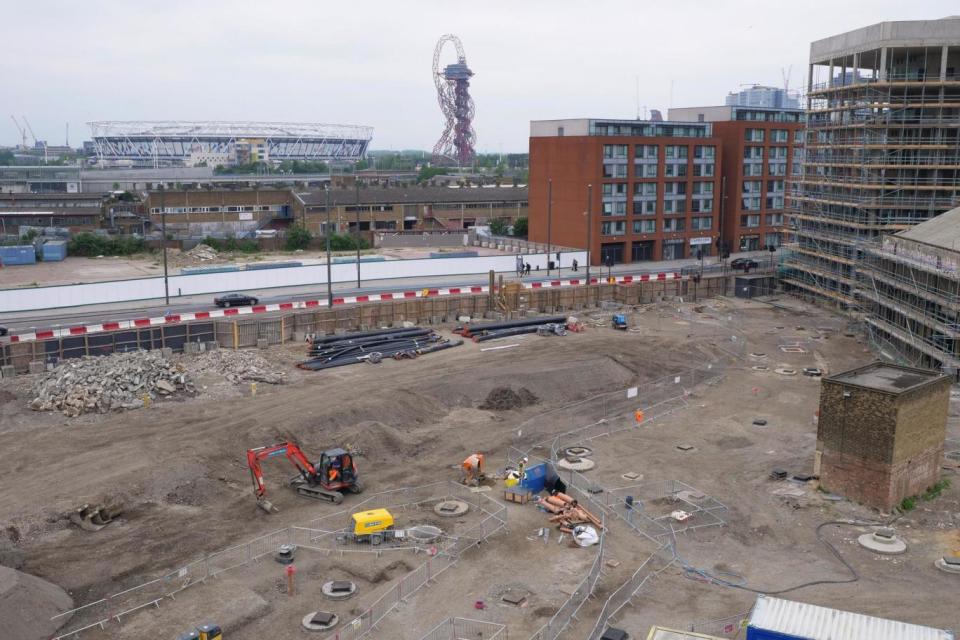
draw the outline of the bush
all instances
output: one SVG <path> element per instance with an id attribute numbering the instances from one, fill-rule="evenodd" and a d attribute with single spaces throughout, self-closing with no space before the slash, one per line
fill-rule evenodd
<path id="1" fill-rule="evenodd" d="M 292 225 L 287 234 L 285 245 L 287 251 L 303 250 L 309 247 L 312 237 L 309 231 L 304 227 L 300 225 Z"/>
<path id="2" fill-rule="evenodd" d="M 67 249 L 69 256 L 84 256 L 91 257 L 101 255 L 109 256 L 128 255 L 147 251 L 146 242 L 141 238 L 126 236 L 104 237 L 89 233 L 82 233 L 75 236 L 69 241 Z"/>
<path id="3" fill-rule="evenodd" d="M 514 222 L 513 227 L 513 235 L 519 237 L 526 238 L 528 235 L 528 218 L 524 217 L 520 217 Z"/>
<path id="4" fill-rule="evenodd" d="M 417 178 L 418 183 L 427 181 L 436 176 L 448 174 L 448 169 L 441 167 L 433 167 L 423 166 L 419 172 Z"/>
<path id="5" fill-rule="evenodd" d="M 358 243 L 361 250 L 369 248 L 369 245 L 365 239 L 345 234 L 341 235 L 337 234 L 331 234 L 330 239 L 330 247 L 332 251 L 341 251 L 356 250 Z"/>
<path id="6" fill-rule="evenodd" d="M 498 218 L 491 221 L 489 225 L 490 232 L 494 235 L 503 236 L 507 235 L 509 224 L 504 218 Z"/>

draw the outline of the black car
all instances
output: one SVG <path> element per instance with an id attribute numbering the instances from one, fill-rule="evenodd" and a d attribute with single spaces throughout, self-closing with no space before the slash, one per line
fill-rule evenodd
<path id="1" fill-rule="evenodd" d="M 758 268 L 759 264 L 755 260 L 748 258 L 739 258 L 732 261 L 731 260 L 730 267 L 735 270 L 743 270 L 754 269 Z"/>
<path id="2" fill-rule="evenodd" d="M 230 293 L 215 298 L 214 301 L 215 305 L 219 307 L 246 306 L 254 305 L 258 304 L 258 298 L 249 295 L 238 293 Z"/>

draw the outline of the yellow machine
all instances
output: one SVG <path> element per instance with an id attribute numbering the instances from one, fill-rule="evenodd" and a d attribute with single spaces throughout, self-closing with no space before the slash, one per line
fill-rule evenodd
<path id="1" fill-rule="evenodd" d="M 223 640 L 222 631 L 220 625 L 210 624 L 203 624 L 192 631 L 179 635 L 177 640 Z"/>
<path id="2" fill-rule="evenodd" d="M 352 514 L 354 525 L 352 540 L 356 542 L 369 542 L 373 545 L 378 545 L 387 540 L 391 540 L 398 537 L 402 537 L 402 534 L 394 529 L 394 518 L 388 510 L 380 508 Z"/>

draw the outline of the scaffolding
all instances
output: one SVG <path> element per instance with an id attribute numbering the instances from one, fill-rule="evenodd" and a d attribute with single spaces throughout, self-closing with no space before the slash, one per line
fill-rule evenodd
<path id="1" fill-rule="evenodd" d="M 867 247 L 875 246 L 883 237 L 909 228 L 960 205 L 960 33 L 957 38 L 938 44 L 928 41 L 925 46 L 884 46 L 885 42 L 866 42 L 860 51 L 824 56 L 812 62 L 807 95 L 803 170 L 790 184 L 790 214 L 794 231 L 795 250 L 782 277 L 785 288 L 805 298 L 824 301 L 865 316 L 874 312 L 877 296 L 873 277 L 860 277 Z M 815 82 L 816 73 L 826 74 L 825 81 Z"/>

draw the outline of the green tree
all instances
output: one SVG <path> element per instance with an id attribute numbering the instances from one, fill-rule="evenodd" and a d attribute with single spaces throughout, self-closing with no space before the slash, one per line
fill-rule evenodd
<path id="1" fill-rule="evenodd" d="M 490 232 L 495 235 L 500 236 L 507 235 L 509 225 L 506 219 L 502 218 L 495 218 L 489 224 Z"/>
<path id="2" fill-rule="evenodd" d="M 449 169 L 441 167 L 431 167 L 425 166 L 420 169 L 417 179 L 417 183 L 427 181 L 438 175 L 444 175 L 448 174 Z"/>
<path id="3" fill-rule="evenodd" d="M 519 237 L 526 238 L 528 235 L 528 218 L 524 217 L 521 217 L 516 219 L 513 225 L 513 235 Z"/>
<path id="4" fill-rule="evenodd" d="M 0 166 L 9 166 L 15 164 L 15 157 L 12 151 L 8 150 L 0 150 Z"/>
<path id="5" fill-rule="evenodd" d="M 304 227 L 300 225 L 294 225 L 289 228 L 286 238 L 285 247 L 288 251 L 303 250 L 309 247 L 312 237 L 309 231 Z"/>

